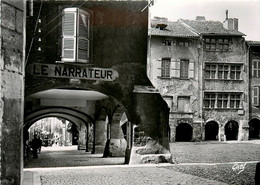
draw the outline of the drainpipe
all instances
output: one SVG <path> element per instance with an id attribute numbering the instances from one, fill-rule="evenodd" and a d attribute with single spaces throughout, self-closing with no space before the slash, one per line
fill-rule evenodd
<path id="1" fill-rule="evenodd" d="M 203 44 L 203 39 L 201 35 L 199 40 L 200 42 L 201 48 L 198 48 L 198 63 L 200 64 L 199 67 L 199 76 L 198 80 L 199 84 L 199 91 L 200 95 L 199 93 L 200 101 L 200 111 L 199 111 L 201 122 L 201 136 L 202 140 L 204 139 L 203 134 L 204 136 L 203 121 L 203 82 L 204 84 L 203 77 L 203 49 L 204 45 Z M 201 61 L 200 59 L 201 57 Z"/>

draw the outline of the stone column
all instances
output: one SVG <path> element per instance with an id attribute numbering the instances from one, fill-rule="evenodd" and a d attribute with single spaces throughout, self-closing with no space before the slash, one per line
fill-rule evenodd
<path id="1" fill-rule="evenodd" d="M 0 27 L 1 36 L 0 41 L 0 62 L 1 66 L 0 77 L 0 90 L 1 94 L 0 103 L 0 156 L 0 184 L 21 184 L 23 176 L 22 177 L 23 171 L 23 146 L 22 142 L 23 136 L 22 132 L 23 124 L 24 92 L 24 58 L 25 53 L 24 36 L 25 15 L 24 13 L 25 1 L 14 1 L 2 0 L 0 3 L 0 18 L 1 22 Z"/>
<path id="2" fill-rule="evenodd" d="M 135 111 L 135 120 L 136 125 L 134 129 L 133 147 L 132 147 L 130 160 L 129 164 L 155 163 L 172 162 L 172 157 L 169 148 L 169 109 L 166 103 L 163 99 L 160 94 L 155 91 L 148 90 L 144 87 L 140 87 L 140 91 L 138 88 L 135 92 L 134 97 L 134 106 L 133 111 Z"/>
<path id="3" fill-rule="evenodd" d="M 238 139 L 238 141 L 247 141 L 249 138 L 249 125 L 247 120 L 240 120 L 239 123 Z"/>
<path id="4" fill-rule="evenodd" d="M 86 148 L 86 129 L 87 129 L 84 123 L 81 123 L 79 133 L 78 149 L 79 150 L 85 150 Z"/>
<path id="5" fill-rule="evenodd" d="M 220 124 L 219 129 L 218 137 L 219 141 L 226 141 L 225 129 L 224 125 Z"/>
<path id="6" fill-rule="evenodd" d="M 95 136 L 95 153 L 103 153 L 105 148 L 105 146 L 107 139 L 107 124 L 105 120 L 97 120 L 95 123 L 95 133 L 96 131 Z"/>
<path id="7" fill-rule="evenodd" d="M 112 121 L 110 125 L 110 134 L 111 138 L 107 140 L 105 152 L 104 150 L 104 157 L 110 156 L 111 157 L 124 157 L 125 155 L 127 144 L 126 140 L 124 139 L 124 135 L 121 127 L 120 124 L 121 117 L 123 113 L 123 111 L 117 111 L 119 112 L 115 112 L 112 117 Z"/>

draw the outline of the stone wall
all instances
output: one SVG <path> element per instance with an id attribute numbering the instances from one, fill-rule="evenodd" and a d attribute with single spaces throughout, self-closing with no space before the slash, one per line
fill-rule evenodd
<path id="1" fill-rule="evenodd" d="M 0 179 L 1 184 L 20 184 L 22 172 L 21 170 L 22 158 L 21 148 L 22 146 L 21 139 L 23 119 L 24 83 L 24 34 L 24 1 L 5 1 L 0 1 L 1 13 L 0 12 L 1 20 L 1 68 L 0 84 L 1 88 L 0 110 L 0 133 L 1 153 L 0 168 L 1 172 Z"/>

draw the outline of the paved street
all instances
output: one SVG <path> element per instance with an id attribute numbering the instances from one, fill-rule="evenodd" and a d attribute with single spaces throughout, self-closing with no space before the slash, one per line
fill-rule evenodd
<path id="1" fill-rule="evenodd" d="M 61 169 L 63 168 L 33 169 L 33 171 L 38 171 L 40 176 L 42 185 L 106 185 L 155 185 L 174 184 L 187 185 L 191 184 L 210 185 L 221 185 L 226 183 L 221 183 L 216 181 L 204 179 L 199 177 L 186 174 L 174 171 L 174 170 L 162 168 L 163 167 L 152 165 L 148 165 L 144 166 L 117 166 L 95 167 L 89 167 L 67 168 Z"/>
<path id="2" fill-rule="evenodd" d="M 174 171 L 173 169 L 163 168 L 171 164 L 151 165 L 123 165 L 124 161 L 124 158 L 102 158 L 102 155 L 98 154 L 92 155 L 94 154 L 85 153 L 85 151 L 77 151 L 75 146 L 70 147 L 51 147 L 43 148 L 41 153 L 38 159 L 29 159 L 24 172 L 33 172 L 39 176 L 42 185 L 71 185 L 69 184 L 78 185 L 100 185 L 116 185 L 125 184 L 144 185 L 177 184 L 225 184 L 219 182 L 198 177 Z"/>
<path id="3" fill-rule="evenodd" d="M 251 142 L 219 143 L 215 142 L 187 143 L 177 143 L 171 144 L 172 152 L 179 164 L 142 165 L 124 165 L 124 158 L 102 158 L 102 154 L 90 154 L 82 150 L 78 151 L 76 146 L 64 147 L 49 147 L 43 148 L 41 153 L 38 159 L 34 159 L 30 158 L 27 162 L 24 169 L 26 176 L 32 177 L 34 183 L 25 183 L 22 185 L 67 185 L 71 184 L 75 185 L 86 184 L 96 185 L 101 184 L 118 185 L 125 184 L 123 185 L 133 184 L 138 185 L 171 184 L 224 184 L 245 185 L 243 184 L 253 185 L 255 176 L 256 164 L 259 160 L 259 142 L 249 141 Z M 234 166 L 238 164 L 243 164 L 245 165 L 241 172 L 234 171 Z"/>

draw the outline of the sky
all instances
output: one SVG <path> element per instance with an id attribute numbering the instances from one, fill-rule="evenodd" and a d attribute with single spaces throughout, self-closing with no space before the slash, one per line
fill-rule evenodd
<path id="1" fill-rule="evenodd" d="M 228 10 L 229 18 L 238 18 L 239 20 L 238 26 L 239 31 L 245 34 L 246 40 L 260 41 L 260 0 L 155 0 L 154 5 L 150 7 L 151 19 L 155 16 L 164 17 L 171 21 L 176 21 L 179 19 L 186 19 L 195 20 L 196 16 L 205 16 L 206 20 L 210 20 L 223 22 L 226 17 L 226 10 Z"/>

